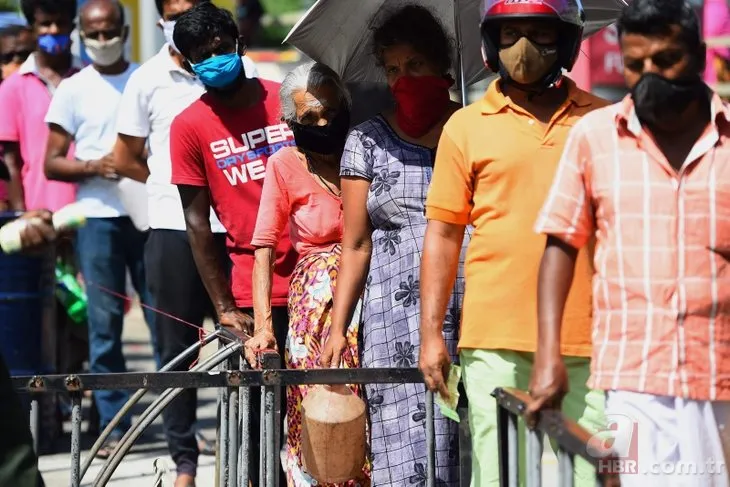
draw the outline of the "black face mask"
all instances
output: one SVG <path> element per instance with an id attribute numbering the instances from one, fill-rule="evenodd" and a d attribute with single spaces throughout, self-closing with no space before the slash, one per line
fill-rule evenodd
<path id="1" fill-rule="evenodd" d="M 350 114 L 348 108 L 341 108 L 336 115 L 327 125 L 323 126 L 303 125 L 296 122 L 288 122 L 293 133 L 297 147 L 305 151 L 319 154 L 328 155 L 334 154 L 343 150 L 349 130 L 350 118 Z"/>
<path id="2" fill-rule="evenodd" d="M 708 96 L 706 87 L 701 78 L 697 75 L 680 80 L 671 80 L 654 73 L 644 73 L 630 92 L 635 105 L 636 113 L 640 121 L 652 124 L 659 124 L 664 118 L 677 117 L 683 113 L 691 103 Z"/>

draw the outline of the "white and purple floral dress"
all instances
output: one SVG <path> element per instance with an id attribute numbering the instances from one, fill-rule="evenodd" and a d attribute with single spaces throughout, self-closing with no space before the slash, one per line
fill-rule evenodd
<path id="1" fill-rule="evenodd" d="M 341 163 L 341 176 L 365 178 L 371 183 L 367 200 L 367 208 L 373 227 L 373 251 L 362 305 L 362 367 L 417 367 L 419 348 L 420 264 L 427 221 L 425 217 L 425 200 L 433 172 L 434 151 L 429 148 L 409 143 L 399 137 L 381 115 L 357 126 L 349 135 Z M 371 423 L 372 485 L 379 487 L 424 486 L 426 478 L 425 389 L 424 384 L 369 384 L 365 388 Z M 455 486 L 459 484 L 458 424 L 443 417 L 436 407 L 436 444 L 437 486 Z M 453 362 L 458 363 L 456 351 L 464 287 L 463 263 L 471 232 L 469 228 L 463 244 L 460 268 L 444 325 L 444 336 Z"/>

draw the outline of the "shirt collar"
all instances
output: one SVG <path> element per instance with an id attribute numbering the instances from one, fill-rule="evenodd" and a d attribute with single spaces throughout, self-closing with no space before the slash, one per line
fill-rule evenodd
<path id="1" fill-rule="evenodd" d="M 484 96 L 481 101 L 481 109 L 483 115 L 496 114 L 512 103 L 511 101 L 503 92 L 501 86 L 500 79 L 498 78 L 491 82 Z M 574 81 L 563 75 L 561 83 L 566 83 L 568 90 L 568 100 L 574 105 L 580 107 L 585 107 L 592 104 L 592 99 L 589 94 L 577 87 Z"/>
<path id="2" fill-rule="evenodd" d="M 618 105 L 615 117 L 616 125 L 625 124 L 627 129 L 635 136 L 639 136 L 642 131 L 641 124 L 636 114 L 634 103 L 630 94 L 627 94 Z M 711 95 L 710 103 L 711 113 L 711 121 L 716 125 L 721 116 L 726 121 L 730 121 L 730 108 L 727 104 L 723 102 L 719 95 L 713 91 L 710 91 Z"/>
<path id="3" fill-rule="evenodd" d="M 171 73 L 176 73 L 184 75 L 192 79 L 194 76 L 176 64 L 173 58 L 170 54 L 169 48 L 169 44 L 165 43 L 160 50 L 157 55 L 159 57 L 161 66 L 167 71 Z"/>
<path id="4" fill-rule="evenodd" d="M 22 63 L 18 70 L 19 75 L 23 75 L 30 74 L 39 75 L 38 67 L 36 62 L 35 53 L 31 53 L 29 57 Z M 75 73 L 77 71 L 83 68 L 84 66 L 81 60 L 73 55 L 71 69 L 69 70 L 69 74 Z"/>

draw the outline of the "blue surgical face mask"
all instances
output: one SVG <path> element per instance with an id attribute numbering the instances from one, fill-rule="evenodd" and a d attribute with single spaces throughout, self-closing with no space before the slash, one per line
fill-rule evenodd
<path id="1" fill-rule="evenodd" d="M 66 34 L 45 34 L 38 37 L 38 45 L 40 50 L 48 54 L 55 55 L 63 54 L 69 52 L 71 41 L 70 35 Z"/>
<path id="2" fill-rule="evenodd" d="M 240 75 L 243 69 L 242 62 L 237 47 L 234 52 L 228 54 L 218 55 L 209 58 L 196 64 L 190 63 L 192 69 L 203 84 L 215 88 L 224 88 L 232 84 Z"/>

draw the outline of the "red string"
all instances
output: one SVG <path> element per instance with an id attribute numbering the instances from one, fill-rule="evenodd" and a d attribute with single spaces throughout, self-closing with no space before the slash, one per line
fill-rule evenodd
<path id="1" fill-rule="evenodd" d="M 148 305 L 140 301 L 140 306 L 161 315 L 165 316 L 190 327 L 195 328 L 198 332 L 200 345 L 202 347 L 204 339 L 206 335 L 212 333 L 203 327 L 194 324 L 157 308 Z M 91 285 L 104 292 L 111 295 L 125 300 L 131 303 L 133 298 L 95 283 L 91 283 L 87 281 L 85 285 Z M 191 369 L 199 362 L 199 354 L 188 368 Z M 233 341 L 227 337 L 221 336 L 220 339 L 226 339 Z"/>

